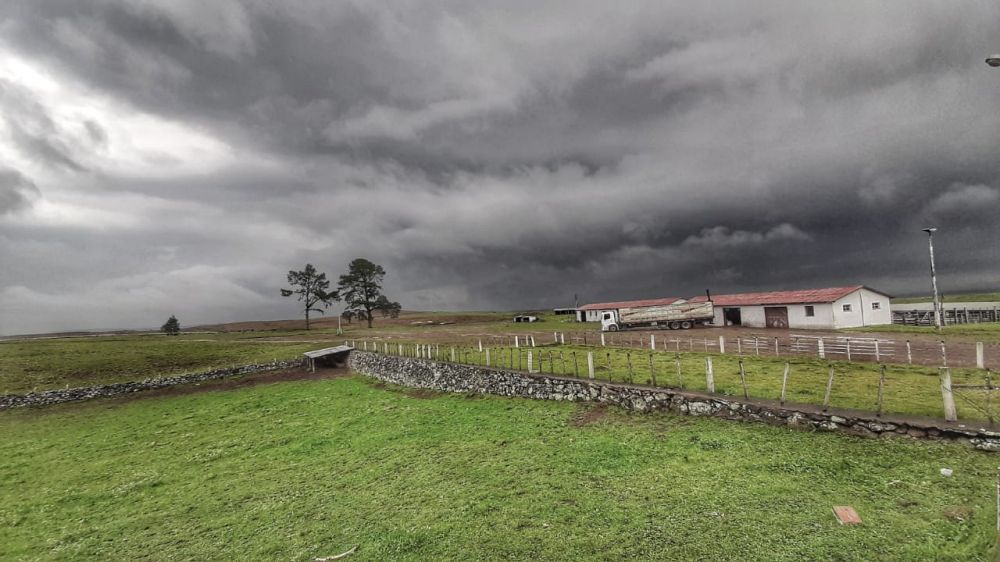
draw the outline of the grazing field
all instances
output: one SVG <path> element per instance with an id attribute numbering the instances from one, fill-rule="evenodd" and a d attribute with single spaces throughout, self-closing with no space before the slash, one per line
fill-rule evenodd
<path id="1" fill-rule="evenodd" d="M 227 391 L 80 404 L 0 413 L 0 543 L 3 558 L 61 560 L 185 559 L 208 560 L 257 559 L 310 560 L 359 547 L 350 560 L 504 559 L 903 560 L 991 560 L 994 552 L 994 505 L 996 457 L 954 444 L 892 439 L 875 440 L 664 414 L 633 415 L 592 405 L 453 395 L 384 387 L 358 377 L 264 385 Z M 853 505 L 865 523 L 858 526 L 839 526 L 831 512 L 834 505 Z M 949 479 L 938 474 L 945 467 L 955 470 Z"/>
<path id="2" fill-rule="evenodd" d="M 961 295 L 947 295 L 945 302 L 946 305 L 951 303 L 974 302 L 995 302 L 1000 301 L 1000 292 L 993 292 L 991 293 L 965 294 Z M 891 304 L 902 304 L 929 303 L 933 302 L 933 297 L 929 295 L 927 296 L 917 297 L 895 298 L 891 300 Z"/>
<path id="3" fill-rule="evenodd" d="M 241 364 L 293 358 L 305 351 L 316 347 L 316 343 L 268 341 L 242 334 L 189 334 L 175 337 L 156 335 L 145 336 L 89 337 L 11 341 L 0 342 L 0 394 L 17 393 L 120 382 Z"/>
<path id="4" fill-rule="evenodd" d="M 905 334 L 920 334 L 942 338 L 967 337 L 977 341 L 990 342 L 1000 342 L 1000 323 L 970 323 L 970 324 L 945 325 L 939 330 L 932 326 L 920 326 L 895 324 L 891 325 L 843 330 L 845 332 L 859 332 L 892 334 L 896 333 Z"/>

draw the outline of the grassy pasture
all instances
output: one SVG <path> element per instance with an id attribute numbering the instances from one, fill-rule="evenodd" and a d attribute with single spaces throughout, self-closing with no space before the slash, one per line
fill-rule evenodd
<path id="1" fill-rule="evenodd" d="M 991 293 L 963 294 L 961 295 L 947 295 L 944 301 L 945 305 L 953 303 L 974 302 L 993 302 L 1000 301 L 1000 292 L 993 292 Z M 892 304 L 902 304 L 925 303 L 933 302 L 933 297 L 929 295 L 925 296 L 919 297 L 892 298 Z"/>
<path id="2" fill-rule="evenodd" d="M 103 401 L 0 414 L 0 558 L 60 560 L 310 560 L 359 546 L 351 560 L 506 559 L 556 560 L 651 559 L 690 560 L 992 560 L 996 457 L 953 444 L 890 439 L 875 440 L 665 414 L 637 415 L 580 404 L 423 393 L 379 387 L 359 377 L 256 386 L 232 391 L 121 401 Z M 831 514 L 833 505 L 853 505 L 865 522 L 852 528 L 839 525 Z M 955 469 L 951 479 L 938 475 L 941 467 Z"/>
<path id="3" fill-rule="evenodd" d="M 317 347 L 315 343 L 272 342 L 260 339 L 259 334 L 187 334 L 175 337 L 159 335 L 67 338 L 0 342 L 0 394 L 111 383 L 204 370 L 216 367 L 293 358 L 305 351 Z"/>
<path id="4" fill-rule="evenodd" d="M 706 391 L 706 357 L 712 357 L 716 393 L 742 397 L 743 389 L 739 374 L 739 357 L 732 354 L 723 355 L 694 352 L 669 353 L 616 347 L 550 346 L 533 347 L 533 368 L 549 374 L 587 377 L 587 352 L 594 352 L 595 378 L 606 381 L 651 384 L 661 386 Z M 831 364 L 835 372 L 830 401 L 830 407 L 876 410 L 880 366 L 873 363 L 836 361 L 830 362 L 801 356 L 781 357 L 748 355 L 743 357 L 748 393 L 751 398 L 779 399 L 785 362 L 791 365 L 786 397 L 788 402 L 821 405 L 824 399 Z M 939 373 L 936 368 L 905 365 L 888 365 L 886 371 L 886 380 L 883 392 L 883 412 L 892 414 L 942 417 L 943 410 Z M 955 395 L 960 420 L 987 420 L 985 392 L 963 391 Z M 491 366 L 527 369 L 527 348 L 491 349 Z M 984 372 L 972 369 L 952 369 L 953 384 L 984 384 Z M 455 349 L 458 362 L 485 365 L 485 354 L 478 353 L 478 348 L 460 348 Z M 440 346 L 440 359 L 449 360 L 451 346 Z M 991 404 L 987 410 L 1000 420 L 1000 404 Z M 677 374 L 677 359 L 680 359 L 681 375 Z M 993 402 L 1000 402 L 1000 396 L 993 396 Z"/>

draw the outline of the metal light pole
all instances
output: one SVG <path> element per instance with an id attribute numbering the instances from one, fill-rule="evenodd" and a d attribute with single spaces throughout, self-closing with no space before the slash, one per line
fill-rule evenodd
<path id="1" fill-rule="evenodd" d="M 939 296 L 936 278 L 936 271 L 934 258 L 933 239 L 933 234 L 937 229 L 932 227 L 921 229 L 928 233 L 931 275 L 933 294 L 934 320 L 936 329 L 940 330 L 942 326 L 942 322 Z"/>

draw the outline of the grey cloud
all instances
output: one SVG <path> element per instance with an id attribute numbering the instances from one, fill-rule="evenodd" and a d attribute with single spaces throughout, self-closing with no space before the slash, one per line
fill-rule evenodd
<path id="1" fill-rule="evenodd" d="M 504 3 L 428 2 L 412 5 L 308 1 L 292 5 L 230 0 L 218 3 L 22 0 L 1 7 L 0 46 L 130 108 L 207 132 L 240 156 L 223 166 L 182 174 L 120 173 L 90 163 L 113 157 L 117 140 L 102 123 L 62 123 L 13 95 L 34 120 L 16 122 L 18 147 L 52 170 L 90 169 L 86 186 L 52 185 L 67 198 L 87 191 L 86 212 L 119 212 L 119 225 L 23 224 L 3 230 L 0 249 L 29 263 L 47 262 L 106 291 L 150 283 L 144 272 L 173 276 L 196 288 L 216 274 L 246 302 L 211 309 L 222 318 L 292 315 L 272 296 L 287 270 L 309 261 L 334 276 L 352 258 L 362 254 L 387 266 L 393 297 L 412 308 L 520 308 L 570 304 L 574 293 L 586 300 L 866 283 L 897 294 L 926 291 L 926 240 L 919 228 L 937 224 L 941 282 L 947 292 L 996 287 L 1000 225 L 994 220 L 1000 171 L 994 152 L 1000 137 L 1000 75 L 981 63 L 1000 18 L 1000 4 L 973 1 L 961 9 L 918 1 L 903 11 L 860 1 L 806 6 L 792 2 L 640 3 L 611 7 L 605 2 Z M 80 290 L 20 271 L 0 273 L 0 284 L 51 296 L 78 294 Z M 149 292 L 150 310 L 165 311 L 172 292 Z M 145 163 L 163 170 L 174 155 L 144 152 Z"/>
<path id="2" fill-rule="evenodd" d="M 40 192 L 34 183 L 15 170 L 0 168 L 0 216 L 13 213 L 27 208 L 40 196 Z"/>

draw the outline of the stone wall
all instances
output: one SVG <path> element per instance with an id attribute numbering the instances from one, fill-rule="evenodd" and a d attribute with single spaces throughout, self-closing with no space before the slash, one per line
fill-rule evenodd
<path id="1" fill-rule="evenodd" d="M 551 400 L 600 402 L 639 412 L 666 410 L 692 415 L 718 417 L 732 420 L 758 422 L 826 431 L 842 431 L 870 437 L 897 435 L 918 438 L 960 440 L 983 450 L 1000 451 L 1000 432 L 930 419 L 887 416 L 878 417 L 871 413 L 849 410 L 823 410 L 807 405 L 780 405 L 776 402 L 761 400 L 737 400 L 733 397 L 663 388 L 602 382 L 594 380 L 568 378 L 381 354 L 355 350 L 350 353 L 349 366 L 357 372 L 379 380 L 404 386 L 460 393 L 477 393 Z"/>
<path id="2" fill-rule="evenodd" d="M 33 406 L 41 406 L 66 402 L 100 398 L 163 388 L 178 385 L 195 383 L 302 366 L 300 360 L 293 361 L 280 361 L 219 369 L 198 373 L 170 377 L 150 378 L 143 380 L 87 387 L 82 387 L 31 393 L 21 395 L 13 394 L 0 396 L 0 410 L 18 407 Z"/>

